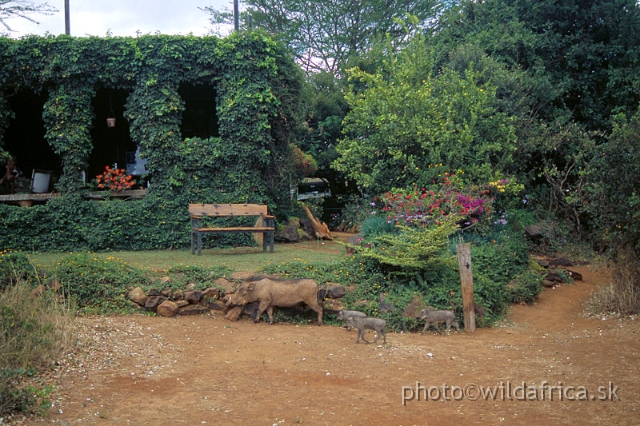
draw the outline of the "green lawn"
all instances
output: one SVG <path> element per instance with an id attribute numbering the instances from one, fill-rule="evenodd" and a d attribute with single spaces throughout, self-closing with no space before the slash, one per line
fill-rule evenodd
<path id="1" fill-rule="evenodd" d="M 324 242 L 310 241 L 296 244 L 276 244 L 274 253 L 264 253 L 261 248 L 247 247 L 224 249 L 204 249 L 201 256 L 192 255 L 190 250 L 125 251 L 95 253 L 96 257 L 103 259 L 109 257 L 120 259 L 131 265 L 142 268 L 149 268 L 155 270 L 163 270 L 173 266 L 181 265 L 226 266 L 234 271 L 257 271 L 265 265 L 285 263 L 298 259 L 311 263 L 338 261 L 346 254 L 344 247 L 333 242 Z M 36 264 L 46 268 L 54 266 L 57 261 L 70 253 L 30 253 Z"/>

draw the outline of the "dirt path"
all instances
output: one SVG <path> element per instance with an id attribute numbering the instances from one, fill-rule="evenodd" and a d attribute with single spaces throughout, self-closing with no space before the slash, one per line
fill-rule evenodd
<path id="1" fill-rule="evenodd" d="M 340 327 L 254 323 L 245 319 L 233 323 L 220 316 L 183 317 L 172 319 L 134 316 L 82 319 L 84 347 L 63 362 L 54 406 L 44 422 L 61 424 L 136 425 L 281 425 L 294 424 L 325 425 L 354 425 L 499 424 L 637 424 L 640 420 L 640 400 L 635 394 L 640 368 L 640 321 L 583 317 L 583 302 L 603 278 L 583 266 L 584 281 L 544 291 L 534 306 L 514 306 L 503 326 L 441 336 L 387 333 L 387 347 L 354 343 L 356 334 Z M 480 387 L 496 389 L 497 397 L 472 400 Z M 555 389 L 551 401 L 549 387 L 562 385 L 564 400 L 559 400 L 559 391 Z M 40 424 L 40 421 L 26 421 L 22 424 Z M 526 390 L 516 388 L 526 384 Z"/>

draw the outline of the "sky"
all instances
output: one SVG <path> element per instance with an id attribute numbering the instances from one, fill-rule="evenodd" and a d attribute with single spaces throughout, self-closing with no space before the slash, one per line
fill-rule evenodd
<path id="1" fill-rule="evenodd" d="M 206 35 L 212 27 L 208 21 L 209 15 L 198 8 L 212 6 L 217 9 L 233 9 L 233 0 L 69 0 L 70 20 L 70 34 L 75 37 L 96 36 L 106 36 L 108 32 L 113 36 L 136 36 L 137 31 L 143 34 L 154 34 L 158 32 L 162 34 L 185 35 L 191 33 L 196 36 Z M 54 35 L 65 34 L 64 0 L 47 0 L 48 4 L 59 10 L 51 16 L 39 14 L 28 15 L 39 23 L 39 25 L 19 17 L 9 18 L 4 21 L 14 30 L 9 37 L 18 38 L 31 34 L 44 35 L 48 33 Z M 36 4 L 40 0 L 33 0 Z"/>

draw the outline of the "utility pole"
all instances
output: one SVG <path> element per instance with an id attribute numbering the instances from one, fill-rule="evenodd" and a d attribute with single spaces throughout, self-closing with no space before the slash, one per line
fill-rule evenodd
<path id="1" fill-rule="evenodd" d="M 238 0 L 234 0 L 234 27 L 235 31 L 238 31 L 239 29 L 239 2 Z M 67 1 L 69 0 L 65 0 Z"/>
<path id="2" fill-rule="evenodd" d="M 70 17 L 69 4 L 69 0 L 65 0 L 64 2 L 65 14 L 65 33 L 66 35 L 70 35 Z"/>

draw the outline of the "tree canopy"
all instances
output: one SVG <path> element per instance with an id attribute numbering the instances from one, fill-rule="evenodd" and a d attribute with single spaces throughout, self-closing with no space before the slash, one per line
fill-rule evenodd
<path id="1" fill-rule="evenodd" d="M 423 27 L 431 26 L 439 8 L 435 0 L 356 0 L 343 2 L 323 0 L 300 1 L 296 0 L 246 0 L 243 15 L 244 27 L 250 17 L 253 27 L 262 28 L 281 39 L 294 51 L 297 61 L 307 73 L 311 72 L 326 71 L 336 75 L 349 58 L 370 49 L 374 42 L 388 35 L 398 42 L 406 40 L 407 34 L 402 22 L 407 19 L 408 14 L 413 15 Z M 218 10 L 210 6 L 203 9 L 211 16 L 212 25 L 232 22 L 233 12 L 226 9 Z"/>

